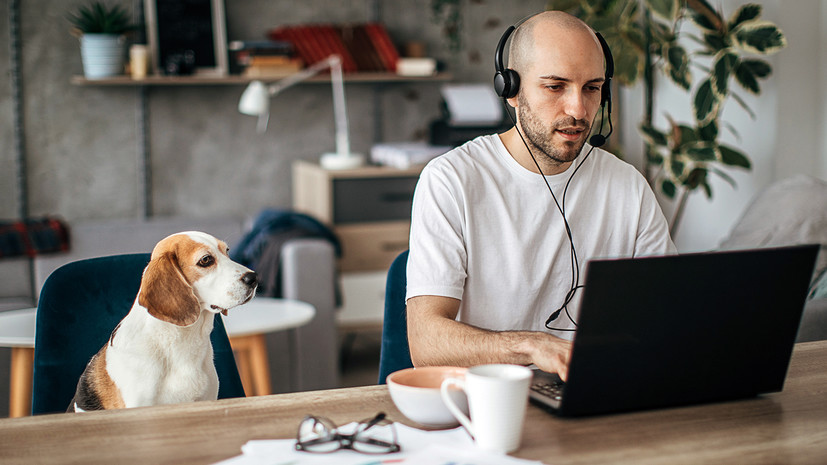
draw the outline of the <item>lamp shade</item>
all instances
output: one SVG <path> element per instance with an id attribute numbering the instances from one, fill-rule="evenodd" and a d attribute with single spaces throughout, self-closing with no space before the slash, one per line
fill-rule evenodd
<path id="1" fill-rule="evenodd" d="M 254 116 L 260 116 L 268 114 L 269 110 L 269 96 L 267 87 L 260 81 L 252 81 L 244 91 L 239 101 L 238 110 L 244 114 Z"/>

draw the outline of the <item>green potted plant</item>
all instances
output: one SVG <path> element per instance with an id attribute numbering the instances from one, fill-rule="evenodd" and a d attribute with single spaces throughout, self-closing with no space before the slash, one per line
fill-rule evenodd
<path id="1" fill-rule="evenodd" d="M 86 5 L 79 6 L 75 12 L 69 14 L 69 21 L 73 25 L 72 34 L 80 38 L 82 60 L 85 77 L 89 79 L 99 79 L 123 74 L 124 70 L 125 46 L 125 34 L 136 28 L 124 7 L 120 5 L 109 6 L 103 1 L 94 1 Z"/>
<path id="2" fill-rule="evenodd" d="M 712 193 L 709 179 L 714 174 L 734 186 L 736 181 L 724 170 L 730 168 L 751 169 L 751 163 L 746 154 L 719 141 L 720 132 L 726 130 L 734 131 L 721 117 L 724 104 L 730 98 L 754 115 L 737 92 L 744 91 L 756 95 L 760 94 L 760 81 L 771 75 L 771 65 L 762 57 L 776 52 L 786 46 L 784 34 L 774 23 L 761 19 L 762 7 L 756 4 L 744 4 L 728 17 L 705 0 L 548 0 L 548 8 L 567 11 L 581 18 L 605 36 L 614 54 L 616 80 L 622 85 L 633 85 L 639 78 L 643 78 L 645 114 L 640 129 L 646 144 L 645 174 L 650 183 L 670 198 L 679 198 L 671 224 L 672 234 L 676 233 L 688 196 L 700 189 L 711 199 Z M 667 115 L 669 128 L 657 128 L 654 123 L 655 81 L 660 75 L 692 94 L 687 104 L 691 105 L 694 121 L 685 123 L 675 121 Z M 692 51 L 684 45 L 683 36 L 697 44 Z"/>

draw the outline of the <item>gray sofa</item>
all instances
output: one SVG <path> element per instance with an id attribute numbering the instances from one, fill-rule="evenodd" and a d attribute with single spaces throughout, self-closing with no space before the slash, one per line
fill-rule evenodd
<path id="1" fill-rule="evenodd" d="M 755 196 L 729 234 L 721 243 L 719 248 L 724 250 L 804 244 L 820 244 L 821 248 L 816 264 L 797 339 L 800 342 L 827 339 L 827 182 L 805 175 L 798 175 L 774 183 Z"/>

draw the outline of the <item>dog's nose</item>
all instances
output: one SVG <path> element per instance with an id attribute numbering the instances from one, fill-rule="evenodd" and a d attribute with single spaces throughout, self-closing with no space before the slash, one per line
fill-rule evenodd
<path id="1" fill-rule="evenodd" d="M 241 277 L 241 281 L 246 285 L 249 287 L 252 287 L 257 285 L 259 281 L 258 282 L 258 277 L 256 273 L 251 271 L 246 273 Z"/>

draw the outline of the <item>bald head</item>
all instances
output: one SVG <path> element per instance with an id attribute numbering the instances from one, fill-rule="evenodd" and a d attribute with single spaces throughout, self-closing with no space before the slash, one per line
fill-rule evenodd
<path id="1" fill-rule="evenodd" d="M 536 53 L 551 41 L 555 41 L 557 37 L 564 36 L 570 38 L 574 36 L 586 40 L 590 37 L 598 51 L 602 56 L 602 48 L 593 30 L 581 20 L 567 13 L 560 11 L 546 11 L 537 14 L 524 21 L 514 32 L 509 49 L 508 67 L 520 73 L 524 73 L 536 58 Z"/>

